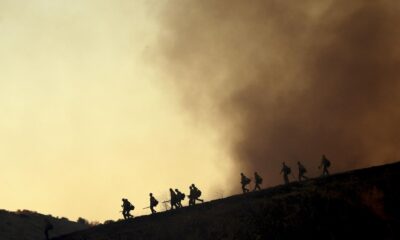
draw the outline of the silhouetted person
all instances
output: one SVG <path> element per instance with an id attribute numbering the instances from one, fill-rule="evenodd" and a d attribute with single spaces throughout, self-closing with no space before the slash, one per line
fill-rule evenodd
<path id="1" fill-rule="evenodd" d="M 53 229 L 53 225 L 51 223 L 47 218 L 45 221 L 45 227 L 44 232 L 46 239 L 47 240 L 51 239 L 49 237 L 49 231 Z"/>
<path id="2" fill-rule="evenodd" d="M 300 183 L 303 180 L 301 179 L 308 180 L 308 177 L 305 176 L 305 174 L 307 171 L 305 167 L 299 162 L 298 163 L 298 168 L 299 174 L 298 178 Z"/>
<path id="3" fill-rule="evenodd" d="M 205 202 L 203 201 L 205 200 L 201 199 L 200 198 L 202 194 L 202 193 L 193 183 L 192 185 L 194 189 L 195 195 L 195 201 L 198 200 L 196 201 Z"/>
<path id="4" fill-rule="evenodd" d="M 177 202 L 176 202 L 178 207 L 180 208 L 182 207 L 182 203 L 181 203 L 185 198 L 185 194 L 184 194 L 177 189 L 175 189 L 176 194 L 177 198 Z"/>
<path id="5" fill-rule="evenodd" d="M 285 184 L 288 184 L 289 183 L 289 179 L 288 177 L 291 172 L 291 170 L 285 163 L 284 161 L 282 164 L 282 166 L 281 175 L 283 172 L 283 176 Z"/>
<path id="6" fill-rule="evenodd" d="M 154 197 L 152 193 L 148 194 L 150 195 L 150 207 L 152 214 L 156 213 L 156 209 L 155 211 L 154 206 L 155 208 L 158 204 L 158 200 Z"/>
<path id="7" fill-rule="evenodd" d="M 173 210 L 174 208 L 177 209 L 178 207 L 177 203 L 178 199 L 176 194 L 174 190 L 171 187 L 170 190 L 170 199 L 171 209 L 169 210 Z"/>
<path id="8" fill-rule="evenodd" d="M 194 198 L 195 193 L 194 195 L 194 190 L 192 186 L 192 185 L 189 186 L 190 192 L 188 196 L 189 198 L 189 206 L 190 206 L 194 205 L 195 197 Z"/>
<path id="9" fill-rule="evenodd" d="M 242 173 L 241 174 L 241 182 L 243 194 L 244 193 L 250 192 L 249 191 L 246 187 L 251 181 L 251 179 L 247 177 Z"/>
<path id="10" fill-rule="evenodd" d="M 134 210 L 134 207 L 127 199 L 123 198 L 122 201 L 123 201 L 122 208 L 123 208 L 122 212 L 124 219 L 132 218 L 134 216 L 130 214 L 130 211 Z"/>
<path id="11" fill-rule="evenodd" d="M 196 204 L 196 200 L 202 202 L 204 202 L 202 201 L 204 200 L 200 199 L 200 197 L 202 193 L 193 183 L 190 187 L 189 204 L 191 206 Z"/>
<path id="12" fill-rule="evenodd" d="M 255 181 L 255 187 L 253 191 L 260 190 L 261 190 L 260 184 L 261 185 L 263 180 L 260 175 L 256 172 L 254 173 Z"/>
<path id="13" fill-rule="evenodd" d="M 329 176 L 329 173 L 328 168 L 330 167 L 331 163 L 326 157 L 325 155 L 322 155 L 321 164 L 319 167 L 319 170 L 322 166 L 323 169 L 322 176 Z"/>

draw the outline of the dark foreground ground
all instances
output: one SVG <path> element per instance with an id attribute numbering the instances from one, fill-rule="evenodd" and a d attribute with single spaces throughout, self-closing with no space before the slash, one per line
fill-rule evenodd
<path id="1" fill-rule="evenodd" d="M 130 220 L 102 225 L 54 239 L 61 240 L 124 240 L 187 239 L 193 240 L 202 239 L 212 240 L 225 239 L 370 239 L 400 239 L 400 193 L 400 163 L 395 163 L 382 166 L 348 172 L 321 179 L 312 180 L 302 183 L 293 183 L 288 186 L 280 186 L 249 194 L 234 196 L 228 198 L 205 203 L 194 207 L 180 209 L 175 211 L 160 213 L 153 216 L 145 216 Z"/>
<path id="2" fill-rule="evenodd" d="M 49 222 L 53 225 L 54 229 L 49 232 L 49 236 L 52 237 L 57 236 L 76 231 L 88 228 L 88 225 L 71 221 L 65 218 L 57 218 L 50 215 L 45 215 L 31 211 L 25 210 L 20 211 L 16 212 L 12 212 L 4 210 L 0 210 L 0 240 L 42 240 L 45 238 L 44 231 L 47 222 Z"/>

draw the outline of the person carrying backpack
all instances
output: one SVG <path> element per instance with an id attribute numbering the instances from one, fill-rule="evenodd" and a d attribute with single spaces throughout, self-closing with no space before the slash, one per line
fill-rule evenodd
<path id="1" fill-rule="evenodd" d="M 122 200 L 123 202 L 122 206 L 123 210 L 122 212 L 124 219 L 133 218 L 133 215 L 130 214 L 130 211 L 134 210 L 134 205 L 129 202 L 128 199 L 123 198 Z"/>
<path id="2" fill-rule="evenodd" d="M 281 174 L 283 173 L 284 182 L 285 184 L 289 184 L 289 179 L 288 177 L 291 172 L 290 166 L 289 168 L 285 163 L 284 161 L 282 164 L 282 167 Z"/>
<path id="3" fill-rule="evenodd" d="M 261 190 L 260 184 L 261 185 L 263 180 L 260 175 L 256 172 L 254 173 L 255 181 L 255 187 L 253 191 L 260 190 Z"/>
<path id="4" fill-rule="evenodd" d="M 177 198 L 177 202 L 176 202 L 178 207 L 181 208 L 182 208 L 182 203 L 181 203 L 185 198 L 185 194 L 184 194 L 177 189 L 175 189 L 176 194 Z"/>
<path id="5" fill-rule="evenodd" d="M 307 171 L 305 167 L 299 162 L 298 161 L 298 166 L 299 174 L 298 179 L 300 183 L 303 180 L 301 179 L 308 180 L 308 177 L 305 176 L 305 174 Z"/>
<path id="6" fill-rule="evenodd" d="M 174 190 L 171 187 L 170 190 L 170 199 L 171 209 L 169 210 L 173 210 L 174 208 L 177 209 L 179 207 L 177 203 L 178 201 L 178 197 Z"/>
<path id="7" fill-rule="evenodd" d="M 241 182 L 243 194 L 244 193 L 250 192 L 248 191 L 250 190 L 245 187 L 251 182 L 251 179 L 247 177 L 242 173 L 241 174 Z"/>
<path id="8" fill-rule="evenodd" d="M 202 193 L 193 183 L 190 187 L 189 204 L 190 205 L 194 205 L 196 204 L 196 200 L 201 202 L 205 202 L 204 201 L 203 199 L 200 199 L 200 197 Z"/>
<path id="9" fill-rule="evenodd" d="M 328 169 L 331 165 L 331 162 L 327 159 L 325 155 L 322 155 L 321 164 L 319 167 L 320 170 L 321 166 L 323 168 L 322 177 L 327 176 L 329 176 L 329 172 Z"/>
<path id="10" fill-rule="evenodd" d="M 156 209 L 155 211 L 154 206 L 155 208 L 158 204 L 158 200 L 154 197 L 152 193 L 150 193 L 150 207 L 152 214 L 156 213 Z"/>

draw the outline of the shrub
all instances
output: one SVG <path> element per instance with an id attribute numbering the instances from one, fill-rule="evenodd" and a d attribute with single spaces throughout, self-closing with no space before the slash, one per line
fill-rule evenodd
<path id="1" fill-rule="evenodd" d="M 81 217 L 79 217 L 77 221 L 77 223 L 85 225 L 90 225 L 88 220 L 85 219 Z"/>

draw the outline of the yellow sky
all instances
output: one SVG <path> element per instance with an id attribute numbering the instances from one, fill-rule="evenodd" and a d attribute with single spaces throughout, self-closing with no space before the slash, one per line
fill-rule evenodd
<path id="1" fill-rule="evenodd" d="M 140 209 L 148 204 L 148 192 L 152 192 L 163 201 L 169 187 L 177 187 L 187 192 L 189 184 L 193 182 L 203 189 L 206 199 L 220 195 L 226 177 L 233 169 L 223 148 L 219 147 L 221 141 L 217 133 L 209 126 L 197 122 L 184 111 L 178 100 L 163 82 L 163 75 L 155 65 L 157 54 L 153 50 L 157 43 L 158 26 L 156 21 L 159 7 L 166 1 L 155 0 L 0 0 L 0 189 L 1 193 L 0 208 L 11 210 L 28 209 L 57 216 L 65 216 L 74 220 L 81 216 L 91 220 L 103 221 L 109 219 L 118 219 L 122 196 L 130 199 L 137 208 L 133 214 L 148 214 Z"/>

